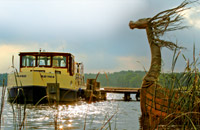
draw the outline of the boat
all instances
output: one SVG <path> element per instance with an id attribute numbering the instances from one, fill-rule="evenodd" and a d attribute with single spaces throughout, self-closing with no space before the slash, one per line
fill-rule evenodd
<path id="1" fill-rule="evenodd" d="M 82 86 L 84 86 L 83 63 L 76 63 L 75 58 L 71 53 L 51 52 L 41 52 L 41 50 L 38 52 L 20 52 L 19 55 L 20 59 L 20 63 L 19 72 L 15 71 L 8 75 L 8 88 L 7 86 L 8 94 L 8 101 L 12 102 L 29 103 L 33 103 L 46 102 L 52 100 L 62 102 L 74 102 L 78 100 L 80 95 L 79 94 Z"/>
<path id="2" fill-rule="evenodd" d="M 143 126 L 143 129 L 155 130 L 159 125 L 164 125 L 169 124 L 180 115 L 184 111 L 181 111 L 181 104 L 176 104 L 182 101 L 184 102 L 184 97 L 182 92 L 167 88 L 162 87 L 158 82 L 159 77 L 161 70 L 161 48 L 166 47 L 172 50 L 182 49 L 178 45 L 172 42 L 163 40 L 161 38 L 167 31 L 180 29 L 184 28 L 179 26 L 179 24 L 175 25 L 183 18 L 179 13 L 187 8 L 184 7 L 189 3 L 185 1 L 175 8 L 163 11 L 151 18 L 144 18 L 137 21 L 130 21 L 129 24 L 130 29 L 145 29 L 147 36 L 151 52 L 151 64 L 149 70 L 144 77 L 141 87 L 140 97 L 141 113 L 142 111 L 141 122 L 141 126 Z M 190 112 L 199 112 L 199 106 L 194 104 L 191 97 L 191 106 L 195 108 Z M 193 116 L 193 119 L 199 121 L 199 116 Z M 184 124 L 181 121 L 177 124 Z M 171 23 L 174 25 L 170 28 Z"/>

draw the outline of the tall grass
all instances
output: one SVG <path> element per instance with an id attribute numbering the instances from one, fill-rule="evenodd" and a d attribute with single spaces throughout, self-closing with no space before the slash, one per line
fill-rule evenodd
<path id="1" fill-rule="evenodd" d="M 200 82 L 199 77 L 200 73 L 199 72 L 198 65 L 200 65 L 199 59 L 195 55 L 195 45 L 193 48 L 193 61 L 189 63 L 189 59 L 186 59 L 184 55 L 182 55 L 186 62 L 186 66 L 183 72 L 179 73 L 179 74 L 174 72 L 175 67 L 177 60 L 180 55 L 180 51 L 175 50 L 174 53 L 172 64 L 172 72 L 167 74 L 163 74 L 161 78 L 160 77 L 160 81 L 163 87 L 169 89 L 169 93 L 164 93 L 170 97 L 168 101 L 168 108 L 171 108 L 171 111 L 167 111 L 169 112 L 167 117 L 163 120 L 162 124 L 165 124 L 165 127 L 177 126 L 182 129 L 200 129 Z"/>
<path id="2" fill-rule="evenodd" d="M 15 130 L 20 130 L 25 128 L 26 114 L 26 109 L 27 105 L 26 103 L 26 99 L 23 89 L 21 88 L 22 86 L 22 84 L 19 78 L 16 77 L 19 77 L 19 74 L 16 68 L 15 69 L 13 65 L 14 73 L 15 81 L 17 89 L 17 95 L 13 101 L 11 103 L 10 101 L 11 108 L 12 106 L 13 118 L 13 125 Z M 23 98 L 21 101 L 21 97 L 18 96 L 23 96 Z M 8 91 L 8 94 L 10 94 L 10 91 Z"/>
<path id="3" fill-rule="evenodd" d="M 1 102 L 0 115 L 0 128 L 1 130 L 2 118 L 3 111 L 4 107 L 5 99 L 6 88 L 4 80 L 5 82 L 4 78 L 3 81 L 2 91 L 1 98 Z"/>

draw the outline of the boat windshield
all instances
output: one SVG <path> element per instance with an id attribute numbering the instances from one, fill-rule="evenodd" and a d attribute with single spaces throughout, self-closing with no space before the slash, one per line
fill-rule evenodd
<path id="1" fill-rule="evenodd" d="M 51 53 L 36 55 L 38 54 L 32 53 L 34 54 L 26 54 L 20 55 L 20 67 L 46 67 L 63 68 L 68 68 L 72 70 L 74 70 L 73 67 L 74 62 L 72 61 L 74 61 L 73 57 L 70 57 L 72 56 L 66 54 L 61 55 L 59 54 L 57 55 L 53 53 L 52 55 Z"/>
<path id="2" fill-rule="evenodd" d="M 49 56 L 38 56 L 37 60 L 38 58 L 38 63 L 37 61 L 38 65 L 39 66 L 50 66 L 51 64 L 50 60 L 51 62 L 51 57 Z"/>
<path id="3" fill-rule="evenodd" d="M 36 62 L 36 60 L 35 56 L 27 55 L 26 56 L 22 56 L 22 65 L 23 67 L 27 66 L 30 67 L 35 66 Z"/>
<path id="4" fill-rule="evenodd" d="M 53 56 L 53 67 L 66 67 L 66 57 L 64 56 Z"/>

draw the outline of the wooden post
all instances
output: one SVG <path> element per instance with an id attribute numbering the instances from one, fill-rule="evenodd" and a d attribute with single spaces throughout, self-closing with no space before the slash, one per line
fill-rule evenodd
<path id="1" fill-rule="evenodd" d="M 106 100 L 107 98 L 107 93 L 106 92 L 102 92 L 101 90 L 101 100 Z"/>
<path id="2" fill-rule="evenodd" d="M 130 101 L 131 100 L 130 93 L 124 93 L 124 101 Z"/>
<path id="3" fill-rule="evenodd" d="M 47 95 L 49 100 L 51 100 L 59 102 L 60 100 L 60 94 L 59 83 L 47 83 Z"/>
<path id="4" fill-rule="evenodd" d="M 87 79 L 87 90 L 93 90 L 94 86 L 94 85 L 96 81 L 95 79 Z"/>
<path id="5" fill-rule="evenodd" d="M 137 95 L 135 96 L 137 101 L 140 101 L 140 90 L 137 90 L 139 91 L 135 94 Z"/>

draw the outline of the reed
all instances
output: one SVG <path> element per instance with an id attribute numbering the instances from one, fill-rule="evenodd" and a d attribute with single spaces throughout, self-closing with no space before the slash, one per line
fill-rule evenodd
<path id="1" fill-rule="evenodd" d="M 177 60 L 180 55 L 181 52 L 175 49 L 173 58 L 172 63 L 172 72 L 167 74 L 162 74 L 163 77 L 159 79 L 163 87 L 169 89 L 169 92 L 164 93 L 170 97 L 168 104 L 168 108 L 170 108 L 171 112 L 167 111 L 169 112 L 168 116 L 165 117 L 163 121 L 161 121 L 158 125 L 162 124 L 163 126 L 163 123 L 166 128 L 171 128 L 171 126 L 177 126 L 182 129 L 184 129 L 184 130 L 189 128 L 194 129 L 200 129 L 200 84 L 199 75 L 200 75 L 198 67 L 199 63 L 198 59 L 195 55 L 195 46 L 194 44 L 193 51 L 193 60 L 191 63 L 186 59 L 184 55 L 182 55 L 186 62 L 187 63 L 185 68 L 183 72 L 178 75 L 174 71 Z"/>
<path id="2" fill-rule="evenodd" d="M 16 78 L 19 77 L 17 69 L 13 66 L 14 70 L 14 73 L 16 85 L 18 87 L 17 96 L 15 98 L 10 104 L 12 108 L 13 114 L 13 121 L 14 129 L 16 130 L 16 129 L 20 130 L 25 128 L 26 114 L 26 109 L 27 105 L 26 103 L 26 99 L 23 89 L 19 87 L 22 87 L 22 83 L 21 83 L 20 79 Z M 23 97 L 23 101 L 20 101 L 22 100 L 18 98 L 20 97 L 18 97 L 21 93 Z M 9 90 L 8 93 L 9 94 L 10 94 Z"/>
<path id="3" fill-rule="evenodd" d="M 118 113 L 118 108 L 115 113 L 109 118 L 108 119 L 102 126 L 100 129 L 101 130 L 103 130 L 106 125 L 108 124 L 108 128 L 107 126 L 106 130 L 109 128 L 109 130 L 111 130 L 111 121 L 114 116 Z"/>
<path id="4" fill-rule="evenodd" d="M 5 102 L 5 95 L 6 91 L 5 80 L 3 79 L 2 93 L 1 96 L 1 102 L 0 115 L 0 130 L 1 128 L 2 120 L 2 116 Z"/>
<path id="5" fill-rule="evenodd" d="M 56 110 L 54 114 L 54 129 L 57 130 L 58 130 L 58 128 L 59 124 L 57 123 L 59 123 L 58 120 L 59 119 L 58 116 L 59 115 L 58 102 L 56 100 L 55 103 L 54 102 Z"/>

